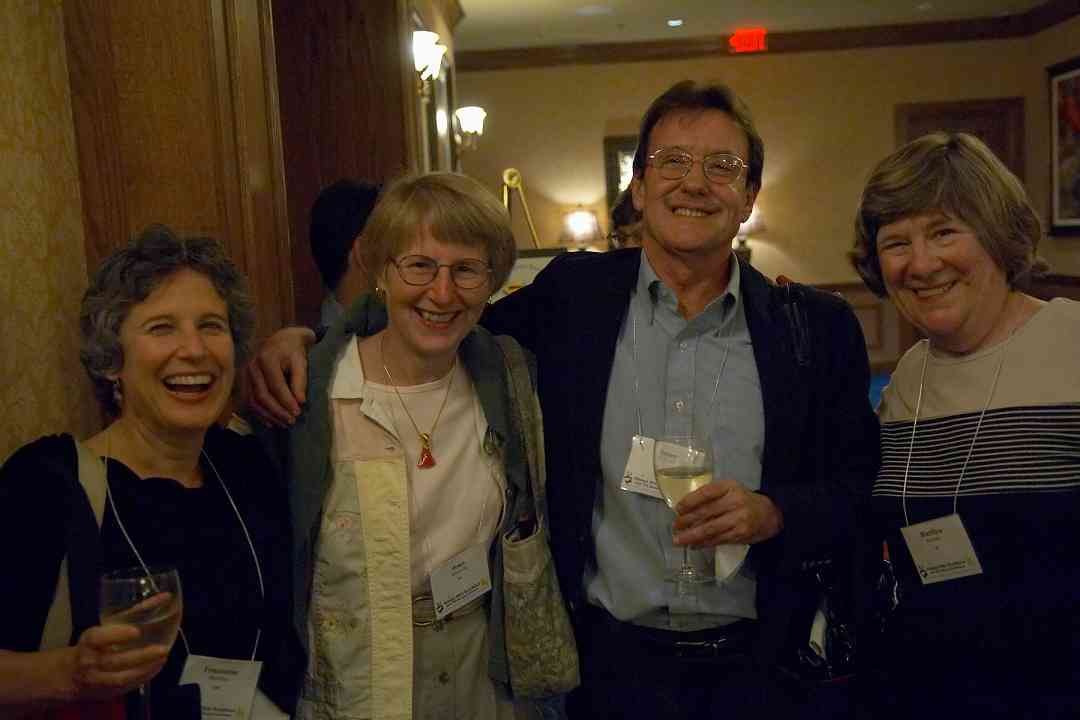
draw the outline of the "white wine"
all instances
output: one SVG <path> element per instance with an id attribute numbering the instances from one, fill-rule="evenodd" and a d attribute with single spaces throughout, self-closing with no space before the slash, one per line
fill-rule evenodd
<path id="1" fill-rule="evenodd" d="M 674 467 L 655 471 L 657 484 L 668 506 L 673 509 L 688 494 L 712 482 L 712 470 L 699 468 Z"/>
<path id="2" fill-rule="evenodd" d="M 161 593 L 133 607 L 120 611 L 102 613 L 102 625 L 131 624 L 139 628 L 141 636 L 130 644 L 131 648 L 144 647 L 157 644 L 171 647 L 176 638 L 182 615 L 182 602 L 177 594 L 167 593 Z"/>

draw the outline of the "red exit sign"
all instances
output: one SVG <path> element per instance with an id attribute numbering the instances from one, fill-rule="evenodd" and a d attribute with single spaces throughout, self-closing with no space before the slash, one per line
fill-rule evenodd
<path id="1" fill-rule="evenodd" d="M 767 51 L 766 40 L 767 32 L 765 28 L 742 28 L 736 30 L 734 34 L 729 37 L 729 45 L 731 53 L 739 53 L 762 52 Z"/>

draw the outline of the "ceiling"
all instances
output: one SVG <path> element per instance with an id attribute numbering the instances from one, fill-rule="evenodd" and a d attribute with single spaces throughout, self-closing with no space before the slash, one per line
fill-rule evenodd
<path id="1" fill-rule="evenodd" d="M 1043 4 L 1044 0 L 460 0 L 466 15 L 454 31 L 455 49 L 463 51 L 623 42 L 637 42 L 728 35 L 739 27 L 765 27 L 770 33 L 988 18 L 1019 14 Z M 682 27 L 668 27 L 668 19 L 682 19 Z"/>

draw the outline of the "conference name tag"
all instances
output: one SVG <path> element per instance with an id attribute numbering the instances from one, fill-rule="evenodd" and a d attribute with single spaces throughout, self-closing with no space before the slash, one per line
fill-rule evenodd
<path id="1" fill-rule="evenodd" d="M 632 439 L 630 453 L 620 485 L 621 490 L 635 493 L 659 499 L 663 499 L 656 482 L 654 472 L 653 455 L 654 439 L 636 434 Z"/>
<path id="2" fill-rule="evenodd" d="M 979 574 L 983 572 L 973 546 L 959 515 L 954 513 L 949 515 L 901 528 L 902 534 L 923 584 L 925 585 Z"/>
<path id="3" fill-rule="evenodd" d="M 200 689 L 202 713 L 203 720 L 249 720 L 262 662 L 189 655 L 181 675 L 180 684 L 197 683 Z"/>
<path id="4" fill-rule="evenodd" d="M 483 545 L 474 545 L 450 559 L 432 571 L 430 581 L 436 619 L 441 619 L 491 590 L 492 586 L 489 573 L 487 548 Z"/>

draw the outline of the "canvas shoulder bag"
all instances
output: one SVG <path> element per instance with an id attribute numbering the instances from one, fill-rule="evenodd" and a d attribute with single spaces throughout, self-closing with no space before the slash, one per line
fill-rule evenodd
<path id="1" fill-rule="evenodd" d="M 506 363 L 514 424 L 523 443 L 528 466 L 529 490 L 533 500 L 535 519 L 530 532 L 519 527 L 501 538 L 504 561 L 504 593 L 506 646 L 512 692 L 516 698 L 539 699 L 567 693 L 580 684 L 578 653 L 568 612 L 559 587 L 548 539 L 545 467 L 542 416 L 530 376 L 526 358 L 520 345 L 509 336 L 496 336 Z"/>

